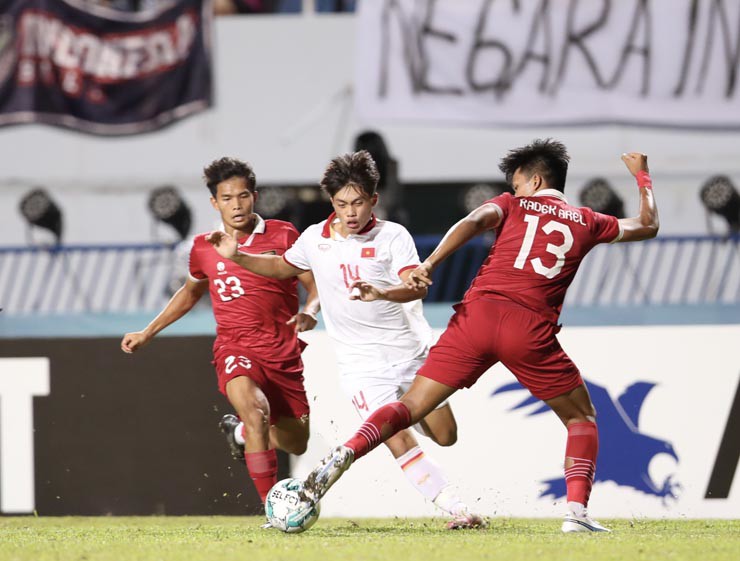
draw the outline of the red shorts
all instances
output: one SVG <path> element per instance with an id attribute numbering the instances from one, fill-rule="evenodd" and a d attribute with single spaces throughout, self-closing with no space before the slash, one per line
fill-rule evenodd
<path id="1" fill-rule="evenodd" d="M 229 381 L 240 376 L 246 376 L 255 382 L 265 394 L 270 407 L 270 423 L 275 424 L 280 417 L 299 418 L 309 414 L 310 409 L 304 387 L 303 364 L 300 355 L 294 359 L 273 364 L 263 362 L 257 357 L 251 355 L 247 346 L 231 343 L 218 346 L 213 363 L 217 371 L 219 391 L 226 396 L 226 386 Z"/>
<path id="2" fill-rule="evenodd" d="M 541 315 L 509 300 L 480 299 L 457 305 L 447 328 L 430 352 L 428 358 L 417 374 L 455 388 L 471 387 L 483 373 L 499 361 L 511 371 L 521 383 L 537 398 L 546 400 L 568 392 L 583 384 L 579 370 L 563 350 L 556 337 L 559 327 L 543 319 Z"/>

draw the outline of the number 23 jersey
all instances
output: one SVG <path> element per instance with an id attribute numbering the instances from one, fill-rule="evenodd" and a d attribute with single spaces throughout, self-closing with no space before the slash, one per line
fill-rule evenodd
<path id="1" fill-rule="evenodd" d="M 230 339 L 248 340 L 249 349 L 264 362 L 279 362 L 300 356 L 301 347 L 292 325 L 285 324 L 298 310 L 297 279 L 276 280 L 252 273 L 229 260 L 222 258 L 205 238 L 205 234 L 196 236 L 190 253 L 189 274 L 191 279 L 197 282 L 208 281 L 213 311 L 216 320 L 218 337 L 214 349 L 218 347 L 219 340 Z M 282 255 L 298 237 L 298 232 L 292 224 L 277 220 L 264 220 L 258 216 L 253 233 L 238 239 L 240 252 L 255 254 L 269 254 Z"/>
<path id="2" fill-rule="evenodd" d="M 596 244 L 617 242 L 622 234 L 617 218 L 593 211 L 586 207 L 570 206 L 562 192 L 552 189 L 545 189 L 530 197 L 518 197 L 505 193 L 483 203 L 496 205 L 502 219 L 497 231 L 496 240 L 464 298 L 464 303 L 480 297 L 503 297 L 543 314 L 550 322 L 557 323 L 567 289 L 572 282 L 583 258 Z"/>

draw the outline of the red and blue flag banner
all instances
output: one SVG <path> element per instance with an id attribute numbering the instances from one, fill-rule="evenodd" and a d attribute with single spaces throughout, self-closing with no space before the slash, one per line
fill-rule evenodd
<path id="1" fill-rule="evenodd" d="M 124 12 L 95 6 L 81 0 L 0 0 L 0 125 L 40 123 L 101 135 L 130 135 L 156 130 L 177 120 L 209 108 L 212 100 L 212 78 L 210 46 L 211 5 L 209 0 L 174 0 L 154 9 L 140 12 Z"/>

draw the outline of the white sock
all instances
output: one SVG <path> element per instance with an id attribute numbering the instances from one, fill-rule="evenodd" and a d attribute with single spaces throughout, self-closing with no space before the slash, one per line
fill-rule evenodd
<path id="1" fill-rule="evenodd" d="M 241 422 L 235 427 L 234 431 L 234 435 L 235 439 L 238 444 L 242 445 L 246 444 L 243 436 L 243 432 L 244 426 L 243 422 Z"/>
<path id="2" fill-rule="evenodd" d="M 411 484 L 426 498 L 431 501 L 434 501 L 443 489 L 449 486 L 448 480 L 438 465 L 430 458 L 426 456 L 420 447 L 416 446 L 405 453 L 396 459 L 404 474 Z"/>
<path id="3" fill-rule="evenodd" d="M 448 485 L 440 491 L 438 495 L 433 501 L 436 506 L 453 516 L 464 515 L 469 513 L 469 510 L 467 506 L 458 495 L 456 490 L 453 485 Z"/>
<path id="4" fill-rule="evenodd" d="M 583 504 L 572 501 L 568 501 L 567 505 L 569 512 L 573 514 L 578 517 L 582 517 L 587 516 L 586 508 Z"/>

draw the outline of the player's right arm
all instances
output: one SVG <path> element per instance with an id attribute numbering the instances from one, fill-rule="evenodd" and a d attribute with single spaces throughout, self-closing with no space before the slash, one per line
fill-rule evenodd
<path id="1" fill-rule="evenodd" d="M 623 154 L 621 158 L 630 172 L 637 180 L 640 193 L 639 213 L 637 217 L 619 219 L 619 224 L 622 231 L 620 242 L 638 241 L 653 238 L 657 235 L 659 228 L 658 212 L 654 197 L 646 155 L 641 153 L 632 152 L 627 154 Z"/>
<path id="2" fill-rule="evenodd" d="M 476 236 L 486 231 L 494 229 L 500 225 L 502 218 L 499 208 L 494 204 L 483 204 L 451 227 L 435 249 L 420 266 L 411 271 L 405 282 L 406 286 L 410 288 L 420 288 L 432 285 L 431 276 L 436 267 L 463 245 Z"/>
<path id="3" fill-rule="evenodd" d="M 303 269 L 296 268 L 286 262 L 282 256 L 272 255 L 253 255 L 239 252 L 236 238 L 222 231 L 215 231 L 206 235 L 206 239 L 223 258 L 228 259 L 247 270 L 256 274 L 272 278 L 283 279 L 294 277 L 304 273 Z"/>
<path id="4" fill-rule="evenodd" d="M 121 349 L 127 353 L 131 353 L 146 345 L 159 332 L 179 319 L 192 309 L 208 289 L 208 281 L 196 282 L 188 278 L 185 284 L 175 293 L 166 306 L 149 324 L 143 331 L 128 333 L 122 338 Z"/>

